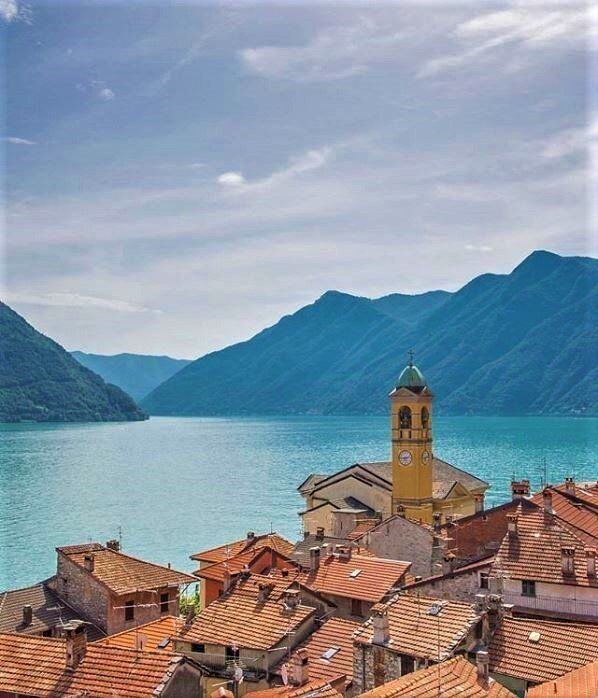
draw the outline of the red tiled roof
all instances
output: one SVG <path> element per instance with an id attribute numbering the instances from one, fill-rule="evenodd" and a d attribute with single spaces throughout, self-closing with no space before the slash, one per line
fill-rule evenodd
<path id="1" fill-rule="evenodd" d="M 330 680 L 341 674 L 346 675 L 348 683 L 352 681 L 353 667 L 353 635 L 361 624 L 355 622 L 338 618 L 330 618 L 303 643 L 294 652 L 303 648 L 308 651 L 309 663 L 309 674 L 312 679 L 325 679 Z M 324 659 L 323 654 L 333 648 L 339 648 L 330 659 Z M 286 660 L 273 671 L 280 674 L 280 668 Z"/>
<path id="2" fill-rule="evenodd" d="M 58 553 L 66 556 L 72 562 L 84 569 L 85 565 L 84 559 L 86 554 L 92 554 L 94 559 L 94 571 L 88 573 L 94 578 L 117 595 L 134 592 L 139 589 L 154 589 L 167 586 L 180 585 L 198 581 L 191 575 L 139 559 L 105 547 L 97 543 L 92 543 L 87 545 L 71 546 L 57 548 Z"/>
<path id="3" fill-rule="evenodd" d="M 300 604 L 295 608 L 287 609 L 281 600 L 281 591 L 289 585 L 288 579 L 283 583 L 269 578 L 253 575 L 248 579 L 239 581 L 231 592 L 218 598 L 198 614 L 191 625 L 182 630 L 178 637 L 184 642 L 235 645 L 240 648 L 268 650 L 304 623 L 316 613 L 316 608 Z M 271 584 L 273 589 L 265 601 L 259 601 L 259 584 Z"/>
<path id="4" fill-rule="evenodd" d="M 287 556 L 293 551 L 293 544 L 282 536 L 274 532 L 269 534 L 256 535 L 251 538 L 247 538 L 229 543 L 190 555 L 191 559 L 203 562 L 218 563 L 235 556 L 250 549 L 256 550 L 264 546 L 269 546 L 278 552 Z"/>
<path id="5" fill-rule="evenodd" d="M 361 694 L 363 698 L 436 698 L 440 696 L 444 698 L 516 698 L 514 694 L 491 678 L 486 686 L 481 685 L 477 679 L 477 668 L 461 656 L 448 661 L 414 672 L 405 675 L 400 678 Z"/>
<path id="6" fill-rule="evenodd" d="M 598 660 L 568 673 L 553 681 L 546 682 L 537 686 L 529 688 L 527 694 L 527 698 L 595 698 L 598 694 Z"/>
<path id="7" fill-rule="evenodd" d="M 85 656 L 75 671 L 67 671 L 66 666 L 66 642 L 62 639 L 3 633 L 0 637 L 0 687 L 2 691 L 40 698 L 59 698 L 65 696 L 75 696 L 88 695 L 92 698 L 114 698 L 115 694 L 122 698 L 148 698 L 159 694 L 154 692 L 165 681 L 172 669 L 184 658 L 163 653 L 139 652 L 113 647 L 89 645 Z"/>
<path id="8" fill-rule="evenodd" d="M 252 548 L 222 562 L 213 564 L 199 569 L 195 572 L 196 577 L 222 582 L 227 570 L 231 576 L 238 574 L 247 566 L 252 571 L 256 565 L 263 562 L 264 556 L 270 555 L 271 564 L 276 565 L 277 569 L 282 569 L 293 570 L 297 568 L 296 564 L 289 559 L 286 555 L 279 553 L 269 546 L 263 546 L 256 549 Z"/>
<path id="9" fill-rule="evenodd" d="M 374 602 L 380 601 L 389 591 L 400 583 L 402 578 L 410 567 L 412 563 L 353 554 L 350 559 L 345 559 L 335 554 L 324 558 L 315 572 L 309 571 L 306 575 L 304 584 L 323 594 L 352 598 Z"/>
<path id="10" fill-rule="evenodd" d="M 367 532 L 372 529 L 380 523 L 379 519 L 375 518 L 369 518 L 358 521 L 354 529 L 348 534 L 347 538 L 350 540 L 356 540 Z"/>
<path id="11" fill-rule="evenodd" d="M 250 695 L 255 698 L 338 698 L 342 695 L 330 684 L 330 680 L 323 679 L 309 680 L 306 684 L 299 686 L 284 686 L 250 692 L 246 695 Z M 336 677 L 339 679 L 344 677 Z"/>
<path id="12" fill-rule="evenodd" d="M 579 586 L 594 587 L 598 586 L 596 578 L 588 578 L 584 542 L 575 535 L 555 516 L 545 514 L 543 510 L 536 508 L 519 507 L 517 511 L 518 515 L 517 524 L 518 531 L 516 535 L 506 534 L 496 556 L 493 574 L 508 576 L 513 579 L 523 579 Z M 574 574 L 564 574 L 562 567 L 562 547 L 571 547 L 574 552 Z"/>
<path id="13" fill-rule="evenodd" d="M 437 599 L 400 594 L 387 604 L 391 643 L 387 646 L 390 651 L 435 661 L 449 657 L 454 648 L 465 638 L 473 624 L 477 622 L 479 618 L 471 604 L 457 601 L 441 601 Z M 373 636 L 372 623 L 370 619 L 354 634 L 357 643 L 371 643 Z M 429 613 L 440 607 L 439 613 Z"/>
<path id="14" fill-rule="evenodd" d="M 574 529 L 574 533 L 583 539 L 588 545 L 596 545 L 598 541 L 598 497 L 594 506 L 590 506 L 581 498 L 569 492 L 563 487 L 551 487 L 552 497 L 552 508 L 556 517 Z M 531 500 L 539 506 L 543 507 L 543 495 L 540 491 Z"/>
<path id="15" fill-rule="evenodd" d="M 164 642 L 176 635 L 183 626 L 184 619 L 169 615 L 139 626 L 135 628 L 111 635 L 96 642 L 93 644 L 111 647 L 118 647 L 126 649 L 137 649 L 138 638 L 143 638 L 143 650 L 173 653 L 174 649 L 172 641 Z"/>
<path id="16" fill-rule="evenodd" d="M 542 682 L 555 679 L 572 670 L 598 659 L 598 624 L 555 622 L 518 618 L 504 618 L 492 638 L 489 649 L 490 661 L 490 668 L 492 672 L 522 679 L 533 682 Z M 538 633 L 538 638 L 532 633 Z"/>

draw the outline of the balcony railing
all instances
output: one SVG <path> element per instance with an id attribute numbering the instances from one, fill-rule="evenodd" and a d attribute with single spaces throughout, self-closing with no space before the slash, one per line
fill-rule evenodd
<path id="1" fill-rule="evenodd" d="M 598 617 L 598 601 L 590 600 L 571 599 L 539 595 L 533 596 L 528 596 L 512 592 L 504 592 L 503 597 L 505 603 L 526 609 L 556 613 Z"/>

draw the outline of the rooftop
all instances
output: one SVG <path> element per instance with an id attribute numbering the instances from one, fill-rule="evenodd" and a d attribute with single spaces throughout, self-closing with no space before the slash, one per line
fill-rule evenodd
<path id="1" fill-rule="evenodd" d="M 568 673 L 555 680 L 551 681 L 529 688 L 527 694 L 527 698 L 595 698 L 597 693 L 598 681 L 598 660 Z"/>
<path id="2" fill-rule="evenodd" d="M 338 618 L 330 618 L 303 643 L 295 651 L 303 648 L 307 650 L 309 659 L 309 674 L 312 679 L 322 679 L 331 680 L 343 673 L 347 678 L 347 682 L 352 682 L 353 666 L 353 634 L 360 627 L 359 623 Z M 280 674 L 280 666 L 273 671 Z"/>
<path id="3" fill-rule="evenodd" d="M 525 579 L 545 582 L 589 587 L 598 587 L 597 578 L 588 576 L 584 542 L 555 516 L 545 513 L 543 509 L 518 506 L 517 535 L 506 534 L 497 553 L 493 574 L 520 580 Z M 574 550 L 573 563 L 573 572 L 569 575 L 562 570 L 562 550 L 565 546 Z"/>
<path id="4" fill-rule="evenodd" d="M 142 644 L 139 648 L 145 651 L 173 653 L 174 649 L 171 639 L 183 625 L 184 619 L 169 615 L 125 631 L 108 636 L 93 644 L 109 647 L 117 647 L 125 649 L 138 649 L 139 638 L 142 638 Z"/>
<path id="5" fill-rule="evenodd" d="M 197 581 L 197 579 L 191 575 L 139 559 L 105 547 L 98 543 L 92 543 L 84 545 L 70 546 L 57 548 L 58 553 L 67 557 L 73 563 L 85 569 L 85 557 L 93 554 L 94 570 L 86 572 L 117 595 L 134 592 L 139 589 L 155 589 L 168 586 L 177 586 Z"/>
<path id="6" fill-rule="evenodd" d="M 269 568 L 276 565 L 278 569 L 296 570 L 297 568 L 294 562 L 290 560 L 287 556 L 277 552 L 268 546 L 264 546 L 257 548 L 252 548 L 237 555 L 218 563 L 212 564 L 202 567 L 195 572 L 196 577 L 222 582 L 227 571 L 232 576 L 239 574 L 243 569 L 247 567 L 252 570 L 256 564 L 261 568 L 265 565 Z"/>
<path id="7" fill-rule="evenodd" d="M 288 556 L 293 548 L 293 544 L 282 536 L 275 532 L 258 535 L 252 534 L 242 539 L 190 555 L 191 559 L 203 562 L 214 563 L 218 563 L 237 555 L 250 549 L 257 549 L 264 546 L 268 546 L 278 552 Z"/>
<path id="8" fill-rule="evenodd" d="M 180 632 L 179 637 L 182 641 L 196 643 L 206 643 L 220 645 L 235 645 L 240 648 L 268 650 L 277 644 L 316 613 L 316 608 L 300 604 L 294 608 L 286 607 L 281 597 L 282 591 L 281 585 L 268 578 L 253 575 L 249 578 L 238 582 L 231 592 L 218 598 L 200 612 L 191 624 Z M 272 592 L 263 602 L 259 600 L 259 585 L 272 584 Z"/>
<path id="9" fill-rule="evenodd" d="M 113 647 L 89 645 L 85 656 L 75 671 L 67 671 L 66 666 L 66 643 L 63 639 L 13 634 L 0 634 L 0 686 L 4 692 L 47 698 L 88 695 L 94 698 L 112 698 L 116 695 L 126 698 L 148 698 L 162 694 L 156 690 L 164 683 L 172 669 L 184 658 L 163 653 L 141 652 Z"/>
<path id="10" fill-rule="evenodd" d="M 327 679 L 314 679 L 301 686 L 294 686 L 290 685 L 255 691 L 248 693 L 253 698 L 340 698 L 342 694 L 337 691 Z M 341 679 L 345 677 L 337 677 L 337 679 Z"/>
<path id="11" fill-rule="evenodd" d="M 351 555 L 350 560 L 335 554 L 331 554 L 321 560 L 317 570 L 307 572 L 303 583 L 309 587 L 320 593 L 372 602 L 378 602 L 394 588 L 401 583 L 402 578 L 411 566 L 411 562 L 397 561 L 362 555 Z"/>
<path id="12" fill-rule="evenodd" d="M 400 594 L 387 604 L 390 633 L 390 641 L 387 646 L 389 650 L 424 659 L 436 661 L 449 657 L 453 649 L 462 641 L 479 618 L 474 609 L 473 605 L 457 601 L 441 601 L 437 599 Z M 373 638 L 372 620 L 368 620 L 356 633 L 355 640 L 359 643 L 371 643 Z"/>
<path id="13" fill-rule="evenodd" d="M 596 545 L 598 541 L 598 497 L 593 497 L 596 501 L 591 505 L 587 500 L 588 496 L 584 491 L 574 485 L 568 490 L 562 485 L 555 487 L 549 487 L 552 497 L 552 508 L 556 517 L 562 521 L 577 535 L 589 545 Z M 543 492 L 538 492 L 532 499 L 539 507 L 543 507 Z M 579 496 L 579 492 L 587 496 Z"/>
<path id="14" fill-rule="evenodd" d="M 65 623 L 71 620 L 81 619 L 81 613 L 74 610 L 58 597 L 45 582 L 24 588 L 0 593 L 0 632 L 17 632 L 27 634 L 41 634 Z M 103 631 L 91 623 L 87 625 L 88 639 L 93 640 L 98 639 L 104 636 Z M 32 607 L 32 623 L 26 626 L 23 623 L 23 608 L 26 604 Z"/>
<path id="15" fill-rule="evenodd" d="M 598 659 L 598 625 L 566 622 L 556 622 L 519 618 L 504 618 L 493 636 L 489 649 L 490 671 L 534 682 L 542 682 L 555 679 L 570 671 Z"/>
<path id="16" fill-rule="evenodd" d="M 494 680 L 490 679 L 487 687 L 480 684 L 477 678 L 477 668 L 461 656 L 450 660 L 431 667 L 407 674 L 398 679 L 361 694 L 365 698 L 436 698 L 440 696 L 444 698 L 514 698 L 515 695 Z"/>

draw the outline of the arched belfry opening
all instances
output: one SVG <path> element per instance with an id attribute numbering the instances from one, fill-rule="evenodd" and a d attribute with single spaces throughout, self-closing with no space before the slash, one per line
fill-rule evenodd
<path id="1" fill-rule="evenodd" d="M 401 430 L 407 430 L 412 428 L 412 413 L 411 409 L 407 406 L 402 406 L 399 411 L 399 424 Z"/>

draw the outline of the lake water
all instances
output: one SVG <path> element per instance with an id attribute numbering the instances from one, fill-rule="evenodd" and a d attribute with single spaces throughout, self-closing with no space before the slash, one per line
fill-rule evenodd
<path id="1" fill-rule="evenodd" d="M 311 472 L 332 472 L 359 460 L 385 460 L 389 454 L 389 420 L 385 417 L 294 417 L 226 419 L 206 418 L 156 418 L 140 423 L 66 425 L 0 425 L 0 589 L 27 585 L 51 575 L 55 568 L 55 547 L 95 540 L 102 542 L 118 536 L 120 527 L 124 552 L 192 571 L 191 553 L 244 536 L 247 530 L 263 532 L 272 528 L 293 539 L 300 537 L 298 484 Z M 569 474 L 580 480 L 598 478 L 598 419 L 566 418 L 435 418 L 435 454 L 491 482 L 486 506 L 508 499 L 511 476 L 528 477 L 536 488 L 540 487 L 545 457 L 549 481 L 560 481 Z"/>

